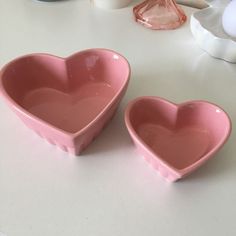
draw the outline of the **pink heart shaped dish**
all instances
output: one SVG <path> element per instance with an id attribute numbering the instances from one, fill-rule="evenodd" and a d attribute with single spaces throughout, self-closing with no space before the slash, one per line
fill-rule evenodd
<path id="1" fill-rule="evenodd" d="M 12 61 L 2 69 L 0 77 L 0 88 L 4 98 L 25 124 L 51 143 L 60 147 L 64 150 L 74 154 L 79 154 L 98 134 L 112 117 L 115 112 L 117 107 L 127 88 L 130 75 L 130 67 L 128 61 L 122 56 L 114 51 L 103 49 L 91 49 L 79 52 L 65 59 L 46 54 L 33 54 L 21 57 Z"/>
<path id="2" fill-rule="evenodd" d="M 204 101 L 191 101 L 178 105 L 157 97 L 141 97 L 130 102 L 125 111 L 125 120 L 127 128 L 138 150 L 155 169 L 159 170 L 160 174 L 170 181 L 175 181 L 186 176 L 199 167 L 219 150 L 227 140 L 231 132 L 231 122 L 229 117 L 222 109 L 215 105 Z"/>

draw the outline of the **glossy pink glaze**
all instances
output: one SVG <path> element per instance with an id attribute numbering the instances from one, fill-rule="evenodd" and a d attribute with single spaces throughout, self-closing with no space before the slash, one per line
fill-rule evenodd
<path id="1" fill-rule="evenodd" d="M 45 54 L 33 54 L 21 57 L 12 61 L 2 69 L 0 79 L 0 86 L 2 94 L 6 100 L 25 124 L 51 143 L 60 147 L 64 150 L 78 155 L 93 139 L 102 129 L 106 123 L 110 120 L 127 88 L 130 75 L 130 67 L 128 62 L 124 57 L 113 51 L 104 49 L 89 49 L 75 54 L 65 59 Z"/>
<path id="2" fill-rule="evenodd" d="M 126 109 L 125 116 L 125 120 L 127 128 L 139 152 L 144 156 L 146 160 L 152 164 L 155 169 L 159 170 L 160 174 L 170 181 L 175 181 L 189 174 L 200 166 L 217 152 L 221 148 L 228 138 L 231 132 L 231 122 L 229 117 L 222 109 L 215 105 L 204 101 L 191 101 L 178 105 L 157 97 L 140 97 L 129 103 Z"/>

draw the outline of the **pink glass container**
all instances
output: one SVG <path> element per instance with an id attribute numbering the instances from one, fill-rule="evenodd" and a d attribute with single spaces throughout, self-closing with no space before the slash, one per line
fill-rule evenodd
<path id="1" fill-rule="evenodd" d="M 186 20 L 187 18 L 183 10 L 178 6 L 174 0 L 145 0 L 145 1 L 138 5 L 133 8 L 134 16 L 135 16 L 135 20 L 143 25 L 148 28 L 158 30 L 173 29 L 177 28 L 183 24 Z"/>

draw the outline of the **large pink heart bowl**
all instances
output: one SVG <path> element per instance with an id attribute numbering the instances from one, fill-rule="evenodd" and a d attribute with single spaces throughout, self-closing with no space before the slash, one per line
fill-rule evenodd
<path id="1" fill-rule="evenodd" d="M 91 49 L 79 52 L 65 59 L 46 54 L 33 54 L 21 57 L 12 61 L 1 70 L 0 79 L 0 85 L 1 93 L 8 103 L 25 124 L 51 143 L 56 145 L 64 150 L 74 154 L 78 154 L 98 135 L 105 125 L 112 117 L 127 88 L 130 75 L 130 67 L 128 61 L 121 55 L 113 51 L 105 49 Z"/>
<path id="2" fill-rule="evenodd" d="M 186 176 L 199 167 L 215 154 L 224 144 L 228 138 L 231 132 L 231 122 L 229 116 L 220 108 L 214 104 L 203 101 L 190 101 L 178 105 L 158 97 L 141 97 L 130 102 L 126 109 L 125 116 L 125 120 L 127 128 L 138 150 L 153 167 L 158 170 L 163 177 L 170 181 L 175 181 Z"/>

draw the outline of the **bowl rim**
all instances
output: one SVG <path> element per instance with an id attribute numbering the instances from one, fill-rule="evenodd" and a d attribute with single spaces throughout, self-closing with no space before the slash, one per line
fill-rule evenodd
<path id="1" fill-rule="evenodd" d="M 189 173 L 193 170 L 195 169 L 206 161 L 216 153 L 228 140 L 232 131 L 232 122 L 230 117 L 226 111 L 219 106 L 214 103 L 208 101 L 202 100 L 188 100 L 184 102 L 180 103 L 175 103 L 161 97 L 155 96 L 141 96 L 129 102 L 125 110 L 125 123 L 129 133 L 133 140 L 139 144 L 148 154 L 157 159 L 162 163 L 162 165 L 166 167 L 176 174 L 179 178 L 181 178 Z M 177 110 L 181 107 L 185 106 L 189 104 L 205 104 L 210 105 L 216 108 L 216 109 L 220 109 L 223 112 L 227 119 L 228 123 L 225 134 L 217 145 L 214 146 L 210 151 L 206 153 L 198 160 L 185 168 L 179 169 L 175 167 L 168 162 L 162 157 L 157 154 L 142 140 L 133 127 L 130 120 L 130 113 L 133 106 L 138 102 L 145 100 L 155 100 L 164 102 L 169 105 L 174 106 Z"/>
<path id="2" fill-rule="evenodd" d="M 114 50 L 103 48 L 90 48 L 84 50 L 78 51 L 67 57 L 62 57 L 58 56 L 48 53 L 32 53 L 17 57 L 4 65 L 0 71 L 0 93 L 11 108 L 12 107 L 18 112 L 29 119 L 52 130 L 55 132 L 62 134 L 68 138 L 72 139 L 72 140 L 81 135 L 82 135 L 102 117 L 106 111 L 110 109 L 114 103 L 118 100 L 119 97 L 122 93 L 127 87 L 130 79 L 131 73 L 131 68 L 130 64 L 126 58 L 122 55 Z M 5 89 L 3 83 L 4 74 L 7 68 L 11 66 L 14 63 L 18 61 L 29 57 L 36 56 L 46 56 L 62 60 L 66 63 L 70 58 L 79 56 L 85 53 L 89 53 L 92 52 L 107 52 L 116 55 L 123 60 L 127 69 L 127 74 L 122 85 L 108 103 L 91 122 L 75 133 L 69 132 L 53 125 L 31 113 L 18 104 L 8 93 Z"/>

